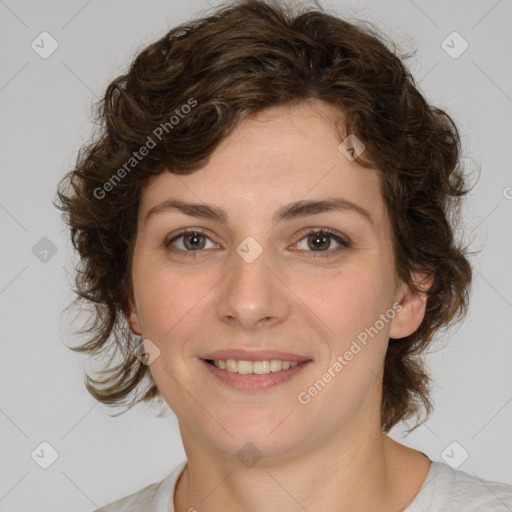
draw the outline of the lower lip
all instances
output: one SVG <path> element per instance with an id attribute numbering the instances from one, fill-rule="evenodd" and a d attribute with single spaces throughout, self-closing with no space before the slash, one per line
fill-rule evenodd
<path id="1" fill-rule="evenodd" d="M 289 381 L 306 367 L 312 360 L 307 361 L 287 370 L 282 370 L 265 374 L 242 374 L 230 372 L 226 370 L 222 370 L 209 363 L 204 360 L 201 360 L 206 369 L 215 377 L 232 388 L 243 391 L 262 391 L 270 389 Z"/>

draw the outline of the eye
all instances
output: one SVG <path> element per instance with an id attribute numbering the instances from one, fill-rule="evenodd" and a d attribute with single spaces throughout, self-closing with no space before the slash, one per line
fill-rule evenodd
<path id="1" fill-rule="evenodd" d="M 328 228 L 317 228 L 306 233 L 296 245 L 301 251 L 319 253 L 313 256 L 327 257 L 342 250 L 350 247 L 351 243 L 336 232 Z M 196 257 L 196 253 L 211 248 L 219 248 L 220 246 L 212 241 L 204 231 L 198 228 L 194 229 L 188 229 L 180 232 L 164 243 L 165 247 L 175 252 L 188 256 Z M 331 249 L 333 239 L 338 244 L 337 248 Z M 299 246 L 305 243 L 307 248 Z M 212 246 L 207 247 L 208 241 Z M 326 253 L 325 255 L 320 253 Z"/>
<path id="2" fill-rule="evenodd" d="M 189 229 L 180 233 L 165 242 L 165 247 L 182 253 L 188 256 L 195 256 L 194 252 L 196 252 L 210 248 L 219 248 L 218 244 L 213 243 L 203 230 L 199 229 Z M 207 243 L 206 240 L 210 241 L 213 247 L 206 247 Z M 174 242 L 179 242 L 177 247 L 173 247 Z"/>
<path id="3" fill-rule="evenodd" d="M 303 243 L 303 247 L 298 248 L 307 252 L 320 253 L 324 252 L 327 254 L 319 254 L 320 257 L 327 257 L 344 249 L 349 248 L 351 244 L 334 231 L 327 228 L 320 228 L 308 232 L 296 245 L 299 246 Z M 333 250 L 329 250 L 332 244 L 333 239 L 339 246 Z M 318 255 L 314 254 L 314 258 Z"/>

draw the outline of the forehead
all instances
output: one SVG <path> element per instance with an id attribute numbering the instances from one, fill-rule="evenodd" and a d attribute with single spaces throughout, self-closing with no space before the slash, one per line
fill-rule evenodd
<path id="1" fill-rule="evenodd" d="M 142 218 L 154 206 L 170 198 L 179 198 L 196 203 L 205 203 L 217 205 L 227 212 L 230 217 L 238 217 L 241 221 L 245 216 L 258 214 L 259 218 L 267 216 L 269 222 L 280 206 L 301 200 L 324 199 L 330 197 L 341 197 L 373 213 L 372 217 L 379 218 L 384 212 L 377 171 L 365 168 L 350 160 L 338 148 L 343 136 L 338 130 L 336 123 L 343 119 L 340 111 L 322 102 L 311 102 L 297 105 L 272 107 L 241 121 L 232 133 L 213 152 L 207 165 L 188 175 L 177 175 L 170 172 L 164 172 L 148 181 L 142 196 L 140 211 Z"/>

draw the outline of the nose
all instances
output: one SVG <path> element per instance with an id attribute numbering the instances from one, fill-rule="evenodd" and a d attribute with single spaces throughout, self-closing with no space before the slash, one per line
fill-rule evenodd
<path id="1" fill-rule="evenodd" d="M 216 307 L 218 317 L 224 322 L 237 326 L 246 330 L 256 330 L 284 322 L 290 313 L 290 298 L 292 293 L 285 283 L 286 281 L 276 262 L 271 262 L 265 249 L 255 260 L 249 263 L 236 253 L 233 257 L 233 265 L 231 270 L 221 282 L 221 290 Z"/>

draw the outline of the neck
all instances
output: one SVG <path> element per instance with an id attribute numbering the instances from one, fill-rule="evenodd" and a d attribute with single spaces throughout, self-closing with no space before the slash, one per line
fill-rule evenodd
<path id="1" fill-rule="evenodd" d="M 396 442 L 381 432 L 380 426 L 371 425 L 353 432 L 338 433 L 330 439 L 323 439 L 298 453 L 290 453 L 276 457 L 263 457 L 253 465 L 247 467 L 235 456 L 216 451 L 202 439 L 180 425 L 188 462 L 187 466 L 177 484 L 174 501 L 176 512 L 186 512 L 194 509 L 215 512 L 233 510 L 277 512 L 284 510 L 335 510 L 339 512 L 358 512 L 373 510 L 396 512 L 405 509 L 418 492 L 428 473 L 430 462 L 423 455 Z"/>

